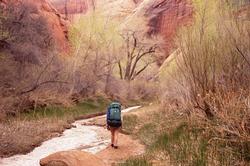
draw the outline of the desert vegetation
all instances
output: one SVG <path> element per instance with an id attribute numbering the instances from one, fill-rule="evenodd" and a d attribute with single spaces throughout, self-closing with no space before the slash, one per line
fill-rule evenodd
<path id="1" fill-rule="evenodd" d="M 68 36 L 68 41 L 70 48 L 63 53 L 57 48 L 56 37 L 47 19 L 46 14 L 41 14 L 41 7 L 28 1 L 22 1 L 18 2 L 12 0 L 7 5 L 1 2 L 0 24 L 0 39 L 1 45 L 0 73 L 1 77 L 0 86 L 1 89 L 0 96 L 1 143 L 1 156 L 5 157 L 19 153 L 27 153 L 44 140 L 57 135 L 70 126 L 69 124 L 75 120 L 90 115 L 102 114 L 106 111 L 106 106 L 111 100 L 116 99 L 121 101 L 125 106 L 131 103 L 136 103 L 142 99 L 152 99 L 158 91 L 153 84 L 145 84 L 138 80 L 151 80 L 151 71 L 156 72 L 157 67 L 155 63 L 154 53 L 160 52 L 160 41 L 148 39 L 141 32 L 133 30 L 120 31 L 119 26 L 119 21 L 104 17 L 99 11 L 94 11 L 83 16 L 69 26 Z M 41 128 L 45 124 L 51 127 L 43 129 Z"/>
<path id="2" fill-rule="evenodd" d="M 56 89 L 53 93 L 51 90 L 41 91 L 36 90 L 48 89 L 48 86 L 59 86 L 66 83 L 60 71 L 63 65 L 60 58 L 55 56 L 55 46 L 52 33 L 48 27 L 46 19 L 42 16 L 35 16 L 38 12 L 37 7 L 29 3 L 14 3 L 14 1 L 7 6 L 1 8 L 1 63 L 1 116 L 10 115 L 14 115 L 19 112 L 33 108 L 37 103 L 44 104 L 42 101 L 46 99 L 41 96 L 47 95 L 56 96 Z"/>
<path id="3" fill-rule="evenodd" d="M 107 18 L 103 16 L 98 12 L 94 12 L 86 15 L 81 18 L 71 27 L 70 40 L 73 46 L 72 53 L 72 57 L 73 57 L 71 69 L 72 86 L 70 93 L 76 92 L 83 95 L 101 93 L 111 97 L 112 98 L 116 98 L 122 101 L 138 99 L 142 97 L 134 93 L 132 89 L 137 87 L 141 85 L 134 82 L 139 79 L 149 80 L 153 78 L 154 72 L 156 73 L 157 68 L 155 54 L 160 54 L 161 44 L 162 44 L 161 40 L 153 39 L 147 39 L 141 31 L 129 30 L 121 31 L 119 28 L 119 22 Z M 143 91 L 148 91 L 144 84 L 140 86 Z"/>
<path id="4" fill-rule="evenodd" d="M 80 16 L 69 24 L 67 35 L 68 50 L 60 51 L 57 47 L 53 29 L 50 28 L 45 15 L 39 15 L 39 9 L 36 5 L 23 1 L 16 4 L 14 0 L 7 5 L 0 6 L 0 104 L 0 130 L 1 151 L 0 156 L 6 156 L 29 151 L 44 140 L 56 135 L 68 127 L 71 122 L 87 115 L 103 114 L 106 106 L 113 99 L 119 100 L 123 105 L 140 104 L 146 106 L 137 112 L 125 116 L 123 132 L 141 140 L 147 147 L 146 153 L 141 156 L 124 161 L 121 165 L 219 165 L 248 165 L 250 160 L 250 30 L 249 9 L 244 7 L 250 4 L 246 1 L 210 1 L 192 0 L 194 11 L 192 21 L 185 26 L 179 29 L 174 42 L 169 45 L 174 45 L 171 55 L 165 55 L 166 41 L 158 34 L 148 35 L 146 18 L 136 18 L 137 23 L 125 28 L 122 25 L 123 17 L 107 18 L 107 11 L 94 9 Z M 162 63 L 158 63 L 159 57 L 169 57 Z M 31 141 L 27 141 L 27 137 L 35 138 Z M 47 128 L 40 129 L 46 122 Z"/>
<path id="5" fill-rule="evenodd" d="M 156 59 L 154 54 L 160 54 L 161 40 L 153 39 L 147 39 L 142 32 L 132 30 L 120 31 L 118 22 L 105 17 L 98 11 L 86 14 L 70 25 L 68 37 L 71 49 L 64 56 L 59 52 L 55 43 L 54 35 L 47 22 L 45 16 L 39 14 L 37 6 L 27 2 L 14 3 L 14 2 L 2 7 L 1 12 L 1 78 L 2 97 L 1 100 L 1 115 L 4 119 L 5 116 L 11 115 L 15 116 L 17 113 L 31 110 L 37 107 L 45 107 L 51 105 L 59 105 L 70 106 L 82 99 L 99 95 L 110 98 L 116 98 L 123 101 L 132 100 L 144 97 L 155 96 L 148 94 L 150 90 L 140 83 L 134 83 L 134 80 L 143 78 L 149 80 L 153 78 L 151 72 L 152 71 L 156 72 L 157 66 L 155 63 Z M 140 89 L 140 94 L 132 93 L 134 88 Z M 151 93 L 155 93 L 154 89 Z"/>
<path id="6" fill-rule="evenodd" d="M 195 18 L 195 22 L 190 26 L 182 28 L 176 38 L 176 45 L 178 49 L 166 61 L 161 68 L 159 75 L 161 82 L 161 88 L 165 89 L 161 99 L 161 107 L 154 111 L 155 107 L 148 108 L 154 113 L 147 112 L 148 116 L 144 117 L 142 121 L 148 121 L 143 125 L 135 123 L 132 119 L 137 119 L 140 115 L 126 119 L 140 128 L 132 133 L 142 140 L 148 147 L 148 152 L 140 158 L 134 158 L 121 165 L 155 165 L 164 163 L 174 165 L 249 165 L 249 159 L 250 134 L 249 125 L 250 119 L 249 96 L 250 84 L 249 47 L 250 36 L 249 27 L 249 20 L 239 15 L 238 11 L 242 4 L 238 6 L 237 3 L 232 3 L 224 1 L 194 1 L 196 13 Z M 131 124 L 126 127 L 130 128 Z"/>

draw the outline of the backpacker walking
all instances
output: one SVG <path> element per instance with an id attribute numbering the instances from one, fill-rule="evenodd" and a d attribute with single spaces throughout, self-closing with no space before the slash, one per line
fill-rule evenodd
<path id="1" fill-rule="evenodd" d="M 121 104 L 118 102 L 112 102 L 109 106 L 107 110 L 107 129 L 111 131 L 111 146 L 116 149 L 118 148 L 118 136 L 119 130 L 122 125 L 121 112 Z"/>

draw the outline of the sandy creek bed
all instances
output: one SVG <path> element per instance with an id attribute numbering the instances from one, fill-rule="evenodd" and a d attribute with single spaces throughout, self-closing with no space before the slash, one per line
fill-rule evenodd
<path id="1" fill-rule="evenodd" d="M 65 132 L 60 137 L 56 137 L 42 143 L 42 145 L 36 148 L 31 152 L 27 154 L 23 155 L 16 155 L 8 158 L 0 159 L 0 165 L 3 166 L 39 166 L 39 160 L 44 157 L 48 156 L 48 155 L 59 151 L 63 151 L 68 150 L 77 149 L 89 152 L 95 154 L 101 151 L 106 148 L 109 144 L 110 140 L 109 139 L 110 135 L 108 131 L 102 127 L 95 126 L 91 126 L 83 125 L 87 122 L 93 120 L 94 118 L 90 118 L 92 119 L 80 120 L 73 123 L 73 125 L 77 127 L 63 131 Z M 131 111 L 140 107 L 141 106 L 134 106 L 136 107 L 131 107 L 123 110 L 123 112 L 127 112 Z M 106 116 L 101 116 L 95 118 L 104 118 Z"/>

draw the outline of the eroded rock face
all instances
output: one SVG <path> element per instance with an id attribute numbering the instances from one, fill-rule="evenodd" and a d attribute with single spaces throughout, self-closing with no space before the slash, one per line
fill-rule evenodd
<path id="1" fill-rule="evenodd" d="M 150 18 L 149 19 L 149 24 L 148 22 L 149 28 L 148 33 L 150 36 L 156 34 L 161 34 L 165 40 L 165 46 L 166 56 L 160 57 L 160 62 L 163 62 L 166 58 L 171 52 L 174 46 L 174 41 L 173 41 L 179 28 L 192 22 L 193 14 L 193 9 L 191 1 L 187 0 L 155 0 L 147 9 L 145 13 L 146 17 Z"/>
<path id="2" fill-rule="evenodd" d="M 128 13 L 135 8 L 136 4 L 140 2 L 142 0 L 50 0 L 50 1 L 55 8 L 62 14 L 71 21 L 74 20 L 75 16 L 83 15 L 87 13 L 89 11 L 99 9 L 101 8 L 104 13 L 108 13 L 108 15 L 112 15 L 115 16 L 120 15 L 124 15 L 124 11 L 126 14 L 130 14 Z"/>
<path id="3" fill-rule="evenodd" d="M 68 46 L 68 21 L 61 16 L 59 12 L 51 5 L 49 1 L 45 0 L 8 0 L 10 1 L 4 0 L 0 0 L 0 4 L 1 6 L 5 6 L 7 9 L 8 5 L 18 4 L 17 5 L 17 7 L 19 7 L 23 4 L 30 4 L 35 12 L 31 13 L 30 17 L 35 19 L 39 18 L 43 18 L 47 22 L 48 28 L 51 32 L 51 36 L 52 36 L 57 48 L 62 51 L 63 50 L 67 50 Z"/>
<path id="4" fill-rule="evenodd" d="M 45 0 L 37 0 L 35 1 L 31 0 L 27 0 L 25 1 L 30 1 L 30 3 L 34 3 L 34 5 L 36 5 L 39 10 L 39 12 L 38 14 L 43 16 L 46 18 L 47 18 L 48 25 L 49 25 L 54 37 L 56 44 L 60 49 L 67 50 L 68 48 L 68 26 L 69 22 L 61 16 L 59 12 L 51 5 L 49 1 Z"/>
<path id="5" fill-rule="evenodd" d="M 138 4 L 134 11 L 131 15 L 127 20 L 126 26 L 135 23 L 134 19 L 144 17 L 146 21 L 147 26 L 143 27 L 148 35 L 150 37 L 155 35 L 159 35 L 163 37 L 164 41 L 164 49 L 165 53 L 161 57 L 157 57 L 159 65 L 163 64 L 162 63 L 174 49 L 174 39 L 178 31 L 181 27 L 192 23 L 193 17 L 193 6 L 190 0 L 144 0 Z M 141 27 L 143 26 L 138 26 Z"/>
<path id="6" fill-rule="evenodd" d="M 85 14 L 91 4 L 90 4 L 91 2 L 87 0 L 50 0 L 53 6 L 62 14 L 67 15 L 78 14 L 80 13 Z"/>
<path id="7" fill-rule="evenodd" d="M 50 0 L 55 7 L 60 13 L 68 15 L 68 18 L 73 15 L 80 14 L 85 14 L 88 10 L 92 10 L 96 8 L 103 8 L 105 13 L 107 10 L 109 15 L 115 16 L 122 15 L 118 17 L 123 19 L 124 22 L 129 22 L 125 26 L 126 28 L 132 24 L 137 23 L 136 19 L 144 17 L 147 21 L 148 29 L 146 31 L 149 36 L 157 35 L 159 34 L 164 37 L 165 42 L 165 46 L 166 56 L 160 57 L 159 63 L 163 62 L 167 56 L 171 53 L 174 47 L 174 38 L 179 28 L 190 23 L 192 20 L 193 12 L 193 8 L 191 0 L 126 0 L 128 1 L 120 0 L 104 0 L 100 1 L 94 0 Z"/>
<path id="8" fill-rule="evenodd" d="M 73 151 L 64 151 L 55 153 L 44 158 L 40 160 L 40 165 L 43 166 L 105 166 L 105 165 L 102 161 L 102 160 L 97 157 L 96 156 L 89 153 L 75 150 L 71 150 Z"/>

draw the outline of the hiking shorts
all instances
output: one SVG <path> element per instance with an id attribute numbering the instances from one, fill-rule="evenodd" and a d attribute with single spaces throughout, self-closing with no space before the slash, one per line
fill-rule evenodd
<path id="1" fill-rule="evenodd" d="M 120 121 L 108 121 L 107 123 L 110 127 L 117 128 L 121 127 L 122 126 L 122 122 Z"/>

